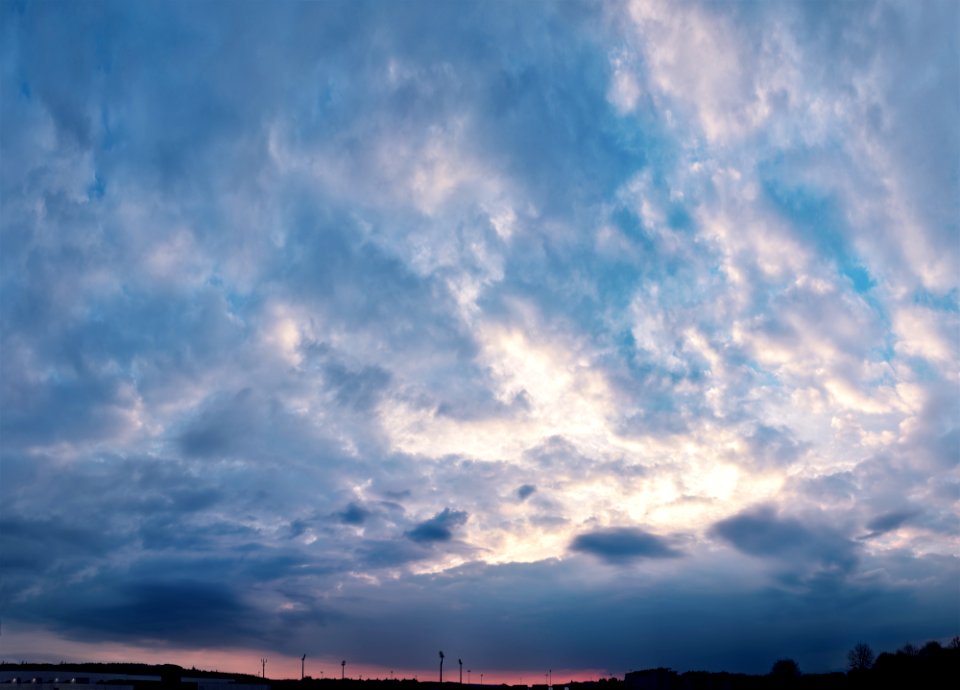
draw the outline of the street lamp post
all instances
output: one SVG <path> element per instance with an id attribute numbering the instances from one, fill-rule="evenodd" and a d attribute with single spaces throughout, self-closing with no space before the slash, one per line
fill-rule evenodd
<path id="1" fill-rule="evenodd" d="M 439 652 L 440 663 L 439 670 L 439 681 L 442 685 L 442 678 L 443 662 L 445 655 L 441 649 Z"/>
<path id="2" fill-rule="evenodd" d="M 341 681 L 345 680 L 345 669 L 346 661 L 342 659 L 341 664 L 342 670 Z"/>

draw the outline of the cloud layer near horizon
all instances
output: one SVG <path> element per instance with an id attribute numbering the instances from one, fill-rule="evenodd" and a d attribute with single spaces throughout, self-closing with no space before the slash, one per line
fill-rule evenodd
<path id="1" fill-rule="evenodd" d="M 645 665 L 760 671 L 787 654 L 809 670 L 840 668 L 845 650 L 861 639 L 880 648 L 957 634 L 958 334 L 960 103 L 955 3 L 229 3 L 6 3 L 2 7 L 2 322 L 0 542 L 6 632 L 22 628 L 55 650 L 58 639 L 165 648 L 255 649 L 409 668 L 431 667 L 438 646 L 485 669 L 605 668 L 618 673 Z"/>

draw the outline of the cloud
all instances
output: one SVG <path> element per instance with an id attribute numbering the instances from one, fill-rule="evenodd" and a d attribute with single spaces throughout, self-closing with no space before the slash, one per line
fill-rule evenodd
<path id="1" fill-rule="evenodd" d="M 638 528 L 620 527 L 622 528 L 607 528 L 580 534 L 575 537 L 570 546 L 571 550 L 593 555 L 609 563 L 626 563 L 638 559 L 674 558 L 683 555 L 668 545 L 662 538 L 648 533 Z"/>
<path id="2" fill-rule="evenodd" d="M 121 589 L 117 594 L 117 603 L 98 609 L 75 612 L 96 621 L 92 624 L 83 624 L 86 628 L 115 637 L 125 636 L 129 639 L 168 639 L 173 634 L 185 629 L 192 628 L 185 641 L 192 641 L 199 644 L 222 641 L 225 632 L 231 629 L 230 636 L 236 639 L 253 636 L 255 628 L 255 618 L 251 609 L 230 588 L 202 582 L 177 581 L 173 582 L 137 582 Z M 210 621 L 212 625 L 202 626 L 194 625 L 198 617 Z"/>
<path id="3" fill-rule="evenodd" d="M 236 6 L 107 2 L 65 4 L 3 3 L 0 72 L 0 244 L 0 449 L 3 552 L 10 566 L 1 604 L 11 624 L 81 639 L 139 641 L 153 649 L 302 648 L 380 663 L 409 663 L 440 637 L 506 668 L 551 664 L 559 652 L 584 668 L 629 669 L 639 645 L 661 664 L 767 670 L 784 649 L 797 650 L 802 668 L 835 669 L 852 641 L 916 640 L 955 633 L 958 432 L 956 404 L 958 112 L 955 3 L 515 3 L 241 3 Z M 188 599 L 216 623 L 206 633 L 182 627 Z"/>
<path id="4" fill-rule="evenodd" d="M 761 466 L 784 466 L 789 465 L 797 461 L 809 446 L 794 439 L 789 429 L 772 427 L 761 425 L 747 438 L 749 457 L 745 460 L 754 462 Z"/>
<path id="5" fill-rule="evenodd" d="M 756 39 L 739 30 L 736 24 L 707 6 L 691 3 L 675 9 L 665 3 L 638 1 L 629 4 L 629 16 L 635 23 L 643 45 L 652 80 L 658 89 L 685 105 L 693 112 L 707 139 L 711 142 L 737 136 L 764 119 L 764 105 L 757 95 L 763 96 L 766 89 L 755 84 L 755 75 L 743 67 L 753 62 L 745 58 L 755 49 Z"/>
<path id="6" fill-rule="evenodd" d="M 522 501 L 526 500 L 528 498 L 537 491 L 537 487 L 531 484 L 524 484 L 517 488 L 516 493 L 517 497 Z"/>
<path id="7" fill-rule="evenodd" d="M 847 572 L 856 565 L 858 557 L 854 543 L 837 530 L 826 526 L 810 526 L 797 519 L 780 516 L 776 510 L 768 505 L 749 509 L 714 524 L 711 530 L 712 534 L 726 541 L 743 553 L 758 557 L 779 560 L 800 570 L 806 570 L 812 566 Z"/>
<path id="8" fill-rule="evenodd" d="M 419 543 L 447 542 L 453 538 L 453 530 L 467 523 L 468 515 L 465 511 L 451 511 L 448 507 L 431 518 L 418 524 L 407 533 L 408 538 Z"/>
<path id="9" fill-rule="evenodd" d="M 8 517 L 1 522 L 0 538 L 4 544 L 4 551 L 11 555 L 6 561 L 12 575 L 22 570 L 24 575 L 30 572 L 38 573 L 55 569 L 60 561 L 82 561 L 105 555 L 111 546 L 111 539 L 100 530 L 91 530 L 58 519 L 28 519 L 17 517 Z M 48 547 L 56 547 L 57 558 L 52 560 L 47 551 Z"/>
<path id="10" fill-rule="evenodd" d="M 920 514 L 916 511 L 896 511 L 879 515 L 868 522 L 866 526 L 870 532 L 859 539 L 867 539 L 874 538 L 898 529 L 905 524 L 915 519 Z"/>
<path id="11" fill-rule="evenodd" d="M 360 525 L 364 523 L 371 514 L 369 510 L 355 503 L 349 503 L 344 509 L 337 513 L 337 517 L 342 523 L 350 525 Z"/>
<path id="12" fill-rule="evenodd" d="M 358 411 L 367 411 L 375 404 L 382 389 L 386 387 L 390 380 L 390 374 L 379 367 L 370 366 L 364 367 L 360 372 L 352 372 L 337 364 L 328 364 L 325 370 L 325 378 L 332 389 L 336 391 L 336 401 L 342 405 L 349 405 Z"/>

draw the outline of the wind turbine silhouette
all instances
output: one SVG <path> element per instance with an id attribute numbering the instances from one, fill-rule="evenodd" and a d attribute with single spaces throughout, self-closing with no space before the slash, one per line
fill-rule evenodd
<path id="1" fill-rule="evenodd" d="M 439 652 L 440 663 L 439 674 L 439 682 L 442 683 L 443 681 L 442 670 L 443 672 L 443 662 L 445 655 L 441 649 Z"/>

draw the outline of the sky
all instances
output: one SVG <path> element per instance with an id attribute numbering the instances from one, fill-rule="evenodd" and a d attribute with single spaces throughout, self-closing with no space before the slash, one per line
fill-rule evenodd
<path id="1" fill-rule="evenodd" d="M 441 649 L 451 679 L 460 658 L 474 682 L 586 678 L 650 667 L 763 673 L 786 656 L 808 672 L 844 669 L 846 651 L 862 640 L 878 651 L 960 635 L 960 290 L 960 3 L 923 2 L 469 2 L 40 2 L 0 2 L 0 657 L 9 660 L 151 661 L 228 670 L 298 678 L 303 653 L 309 675 L 404 675 L 434 678 Z"/>

